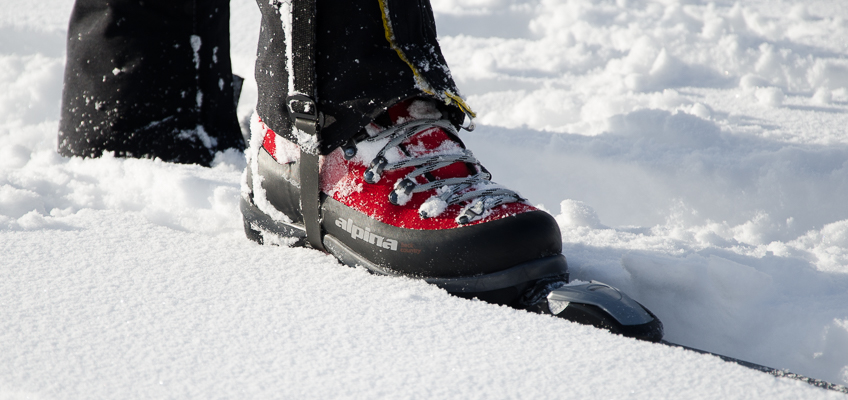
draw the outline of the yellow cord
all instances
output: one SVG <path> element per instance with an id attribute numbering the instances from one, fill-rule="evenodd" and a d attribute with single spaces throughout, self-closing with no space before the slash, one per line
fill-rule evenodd
<path id="1" fill-rule="evenodd" d="M 384 28 L 385 36 L 392 49 L 394 49 L 402 61 L 407 64 L 412 71 L 416 82 L 421 90 L 428 94 L 436 96 L 435 92 L 426 80 L 421 75 L 417 69 L 408 59 L 402 50 L 396 45 L 394 40 L 395 36 L 389 20 L 388 8 L 385 0 L 378 0 L 380 7 L 382 20 Z M 447 104 L 454 103 L 466 114 L 473 118 L 477 116 L 461 97 L 446 90 L 443 94 Z"/>
<path id="2" fill-rule="evenodd" d="M 444 93 L 448 98 L 452 99 L 455 104 L 465 113 L 469 115 L 472 119 L 476 117 L 476 113 L 472 110 L 470 108 L 462 98 L 448 91 L 444 91 Z"/>

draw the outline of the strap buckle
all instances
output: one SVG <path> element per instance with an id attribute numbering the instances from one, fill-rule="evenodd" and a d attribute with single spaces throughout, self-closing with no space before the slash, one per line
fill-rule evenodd
<path id="1" fill-rule="evenodd" d="M 324 121 L 323 113 L 319 112 L 315 101 L 311 98 L 302 94 L 294 94 L 287 97 L 285 102 L 289 116 L 294 126 L 299 130 L 312 136 L 317 136 L 320 131 Z"/>

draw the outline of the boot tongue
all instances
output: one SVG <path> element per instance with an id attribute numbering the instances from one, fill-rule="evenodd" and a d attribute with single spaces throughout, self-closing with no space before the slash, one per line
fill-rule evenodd
<path id="1" fill-rule="evenodd" d="M 437 154 L 458 154 L 462 152 L 463 146 L 442 129 L 435 127 L 424 131 L 406 140 L 403 144 L 407 153 L 412 157 Z M 400 124 L 415 119 L 443 119 L 442 113 L 431 100 L 411 99 L 400 102 L 387 110 L 393 124 Z M 455 163 L 432 172 L 433 178 L 442 179 L 458 177 L 465 177 L 470 175 L 469 168 L 463 163 Z"/>

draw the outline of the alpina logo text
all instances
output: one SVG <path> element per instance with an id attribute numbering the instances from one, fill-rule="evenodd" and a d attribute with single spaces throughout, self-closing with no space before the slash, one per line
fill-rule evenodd
<path id="1" fill-rule="evenodd" d="M 353 223 L 352 218 L 346 221 L 339 217 L 335 222 L 335 225 L 350 233 L 352 238 L 359 239 L 382 248 L 397 251 L 398 244 L 397 240 L 391 239 L 387 239 L 371 232 L 369 228 L 361 228 Z"/>

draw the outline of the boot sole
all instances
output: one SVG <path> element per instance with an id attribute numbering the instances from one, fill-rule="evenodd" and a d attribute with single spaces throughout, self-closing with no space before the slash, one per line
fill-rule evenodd
<path id="1" fill-rule="evenodd" d="M 400 276 L 423 280 L 444 289 L 450 293 L 467 297 L 476 293 L 492 292 L 515 287 L 541 279 L 559 277 L 567 279 L 568 269 L 565 257 L 560 254 L 527 261 L 497 272 L 463 277 L 426 277 L 401 273 L 373 263 L 349 247 L 336 237 L 328 233 L 323 236 L 323 243 L 328 252 L 334 256 L 342 263 L 351 267 L 363 267 L 375 274 L 391 276 Z M 246 237 L 262 245 L 264 236 L 269 233 L 282 238 L 294 239 L 293 246 L 306 246 L 306 231 L 302 225 L 275 221 L 248 200 L 242 198 L 240 204 Z"/>

